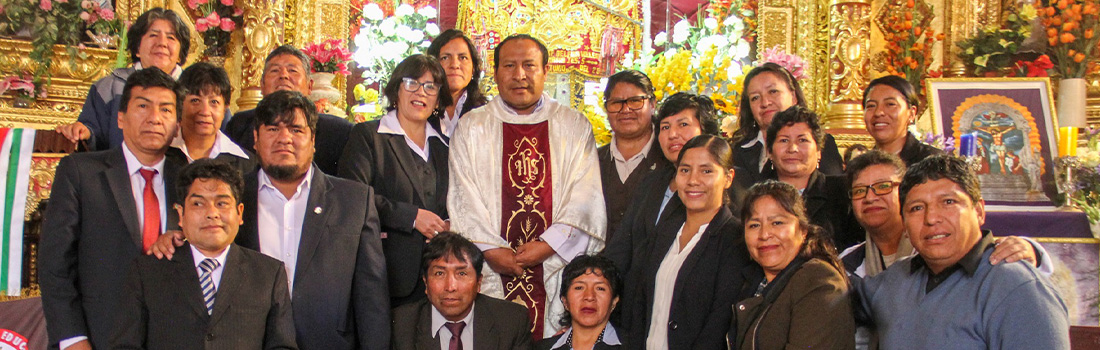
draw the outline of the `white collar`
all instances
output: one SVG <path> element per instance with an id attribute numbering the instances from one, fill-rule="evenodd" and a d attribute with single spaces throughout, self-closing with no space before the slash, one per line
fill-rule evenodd
<path id="1" fill-rule="evenodd" d="M 650 139 L 636 155 L 632 158 L 640 156 L 644 158 L 648 155 L 654 142 L 656 134 L 652 129 L 650 134 Z M 623 162 L 627 161 L 618 148 L 615 137 L 613 134 L 611 142 L 611 148 L 610 146 L 612 157 L 615 159 Z"/>
<path id="2" fill-rule="evenodd" d="M 622 345 L 615 329 L 609 321 L 605 327 L 602 340 L 603 343 L 609 345 Z M 549 349 L 556 349 L 566 344 L 570 340 L 572 328 L 570 326 L 566 331 Z"/>
<path id="3" fill-rule="evenodd" d="M 432 319 L 431 328 L 433 337 L 437 337 L 440 330 L 444 327 L 446 323 L 452 323 L 452 321 L 447 320 L 433 305 L 431 308 Z M 472 333 L 473 321 L 473 317 L 475 310 L 475 304 L 471 304 L 470 311 L 460 322 L 465 322 L 464 331 L 470 328 Z M 461 333 L 457 335 L 461 338 Z"/>
<path id="4" fill-rule="evenodd" d="M 266 187 L 277 192 L 279 192 L 278 188 L 273 185 L 269 176 L 261 168 L 258 172 L 259 189 L 262 190 Z M 302 193 L 304 189 L 309 188 L 314 170 L 312 164 L 307 171 L 303 179 L 297 188 L 295 194 Z M 289 200 L 293 199 L 293 197 L 285 199 Z"/>
<path id="5" fill-rule="evenodd" d="M 152 166 L 145 166 L 139 161 L 124 141 L 122 145 L 123 154 L 126 161 L 127 169 L 129 175 L 137 174 L 143 168 L 156 170 L 158 174 L 163 175 L 164 171 L 165 157 L 162 155 L 160 160 Z"/>
<path id="6" fill-rule="evenodd" d="M 218 130 L 215 136 L 215 140 L 208 154 L 208 158 L 214 158 L 223 153 L 227 153 L 245 159 L 249 159 L 248 154 L 238 145 L 230 140 L 222 131 Z M 179 149 L 183 152 L 189 163 L 194 161 L 190 155 L 183 139 L 183 134 L 182 129 L 177 133 L 177 137 L 173 139 L 171 146 L 175 148 Z"/>
<path id="7" fill-rule="evenodd" d="M 378 133 L 383 134 L 401 135 L 408 138 L 408 136 L 403 129 L 398 119 L 396 110 L 391 110 L 384 115 L 380 120 L 379 124 Z M 432 128 L 429 123 L 425 123 L 425 142 L 432 137 L 435 137 L 443 141 L 443 139 L 434 128 Z"/>
<path id="8" fill-rule="evenodd" d="M 540 97 L 530 114 L 534 114 L 539 113 L 544 106 L 547 99 L 550 97 L 544 93 Z M 515 115 L 520 115 L 502 99 L 501 104 L 502 109 L 506 112 Z M 499 96 L 496 98 L 500 98 Z"/>
<path id="9" fill-rule="evenodd" d="M 182 73 L 182 69 L 180 65 L 177 64 L 173 69 L 173 70 L 169 75 L 173 77 L 173 79 L 178 80 Z M 140 62 L 135 62 L 133 66 L 135 70 L 142 70 L 143 68 Z"/>
<path id="10" fill-rule="evenodd" d="M 192 252 L 195 267 L 198 268 L 204 259 L 209 258 L 204 255 L 193 245 L 189 245 Z M 213 257 L 219 264 L 219 266 L 224 267 L 230 246 L 226 246 L 219 255 Z"/>
<path id="11" fill-rule="evenodd" d="M 756 138 L 745 144 L 740 147 L 745 148 L 749 148 L 753 147 L 756 143 L 760 143 L 761 145 L 765 145 L 764 135 L 763 131 L 758 131 L 758 134 Z"/>
<path id="12" fill-rule="evenodd" d="M 443 114 L 443 120 L 450 121 L 458 118 L 456 117 L 461 114 L 463 106 L 467 99 L 467 91 L 464 89 L 462 94 L 457 101 L 453 102 L 455 103 L 454 115 L 447 115 L 445 108 Z"/>

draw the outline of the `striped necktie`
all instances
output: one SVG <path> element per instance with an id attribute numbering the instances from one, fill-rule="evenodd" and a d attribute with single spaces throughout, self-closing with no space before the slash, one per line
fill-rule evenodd
<path id="1" fill-rule="evenodd" d="M 216 259 L 208 258 L 202 261 L 199 266 L 201 270 L 200 279 L 200 285 L 202 289 L 205 304 L 208 314 L 212 314 L 215 298 L 217 291 L 213 281 L 212 273 L 220 264 Z"/>

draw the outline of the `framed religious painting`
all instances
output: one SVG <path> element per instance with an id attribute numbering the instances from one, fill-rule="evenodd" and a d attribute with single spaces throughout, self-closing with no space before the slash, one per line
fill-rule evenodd
<path id="1" fill-rule="evenodd" d="M 1054 157 L 1057 151 L 1056 138 L 1057 123 L 1049 78 L 943 78 L 927 80 L 929 107 L 936 132 L 955 139 L 957 148 L 967 159 L 980 178 L 983 196 L 990 210 L 1038 210 L 1055 208 Z"/>

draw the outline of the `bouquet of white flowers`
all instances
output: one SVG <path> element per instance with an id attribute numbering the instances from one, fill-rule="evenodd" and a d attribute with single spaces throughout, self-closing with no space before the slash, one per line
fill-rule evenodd
<path id="1" fill-rule="evenodd" d="M 361 29 L 354 39 L 356 49 L 352 57 L 355 62 L 364 69 L 364 84 L 371 85 L 386 82 L 397 64 L 408 56 L 419 53 L 428 48 L 432 39 L 441 32 L 436 22 L 437 10 L 430 6 L 426 6 L 418 10 L 407 4 L 398 5 L 392 16 L 386 17 L 380 6 L 375 3 L 367 3 L 363 9 L 363 17 Z"/>

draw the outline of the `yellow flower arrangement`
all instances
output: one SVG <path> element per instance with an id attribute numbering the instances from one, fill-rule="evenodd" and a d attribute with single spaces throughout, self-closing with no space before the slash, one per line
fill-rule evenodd
<path id="1" fill-rule="evenodd" d="M 610 127 L 605 116 L 598 113 L 593 106 L 585 105 L 583 109 L 583 113 L 586 117 L 592 126 L 592 130 L 594 135 L 597 146 L 602 146 L 607 144 L 611 141 L 612 135 Z"/>

